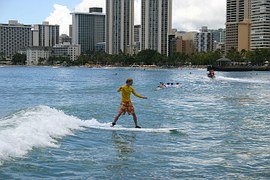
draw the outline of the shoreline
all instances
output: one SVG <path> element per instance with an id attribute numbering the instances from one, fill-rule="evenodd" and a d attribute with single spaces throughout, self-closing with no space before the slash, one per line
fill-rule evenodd
<path id="1" fill-rule="evenodd" d="M 106 66 L 96 65 L 86 66 L 88 65 L 80 66 L 69 66 L 51 65 L 0 65 L 0 68 L 11 67 L 36 67 L 34 68 L 43 67 L 48 67 L 57 69 L 58 68 L 86 68 L 93 69 L 91 68 L 98 69 L 110 69 L 120 68 L 129 69 L 148 70 L 152 70 L 173 69 L 184 70 L 201 69 L 205 69 L 207 72 L 209 66 L 205 65 L 201 65 L 181 66 L 177 67 L 169 66 L 155 66 L 151 65 L 137 66 L 114 66 L 110 65 Z M 211 67 L 215 70 L 213 71 L 233 72 L 239 72 L 258 71 L 270 71 L 270 66 L 247 66 L 249 67 L 241 66 L 225 66 L 223 67 L 213 66 Z"/>
<path id="2" fill-rule="evenodd" d="M 89 66 L 86 65 L 82 66 L 70 66 L 52 65 L 1 65 L 0 63 L 0 68 L 7 67 L 45 67 L 60 68 L 67 67 L 65 68 L 74 67 L 82 67 L 91 69 L 92 68 L 123 68 L 140 69 L 206 69 L 207 67 L 207 65 L 203 65 L 185 66 L 174 67 L 172 66 L 169 67 L 165 66 L 155 66 L 151 65 L 137 66 L 114 66 L 110 65 L 106 66 L 97 65 Z"/>

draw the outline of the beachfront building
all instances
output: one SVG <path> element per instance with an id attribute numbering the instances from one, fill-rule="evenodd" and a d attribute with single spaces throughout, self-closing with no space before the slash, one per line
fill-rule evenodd
<path id="1" fill-rule="evenodd" d="M 270 0 L 252 0 L 251 9 L 251 19 L 252 23 L 251 28 L 251 48 L 252 50 L 259 49 L 269 49 L 270 47 Z"/>
<path id="2" fill-rule="evenodd" d="M 226 33 L 225 35 L 225 29 L 219 28 L 221 29 L 215 29 L 217 30 L 213 29 L 207 31 L 210 31 L 213 35 L 213 40 L 216 42 L 221 43 L 221 42 L 225 43 L 225 37 Z"/>
<path id="3" fill-rule="evenodd" d="M 106 0 L 106 52 L 110 54 L 114 54 L 125 53 L 125 54 L 133 52 L 134 40 L 134 0 Z"/>
<path id="4" fill-rule="evenodd" d="M 33 42 L 33 46 L 42 47 L 53 47 L 54 45 L 59 43 L 59 25 L 50 25 L 49 22 L 44 21 L 42 24 L 38 24 L 34 25 L 32 30 Z"/>
<path id="5" fill-rule="evenodd" d="M 251 4 L 251 0 L 227 0 L 226 27 L 226 52 L 227 52 L 232 48 L 234 48 L 241 52 L 242 49 L 249 50 L 250 50 L 250 20 Z"/>
<path id="6" fill-rule="evenodd" d="M 220 50 L 224 53 L 225 51 L 225 47 L 226 33 L 226 29 L 225 29 L 219 28 L 221 29 L 213 30 L 208 30 L 213 33 L 213 51 Z"/>
<path id="7" fill-rule="evenodd" d="M 182 38 L 181 36 L 181 39 L 180 39 L 174 35 L 169 35 L 168 40 L 169 41 L 168 46 L 168 50 L 169 48 L 168 52 L 168 56 L 173 56 L 175 52 L 176 53 L 177 51 L 177 46 L 179 42 L 183 42 L 179 40 L 183 39 Z"/>
<path id="8" fill-rule="evenodd" d="M 51 48 L 45 47 L 28 47 L 27 49 L 26 47 L 25 53 L 27 58 L 26 63 L 28 65 L 38 65 L 46 62 L 46 60 L 48 60 L 51 54 Z"/>
<path id="9" fill-rule="evenodd" d="M 173 55 L 175 53 L 183 53 L 189 55 L 193 54 L 196 50 L 196 38 L 197 32 L 175 32 L 174 35 L 169 35 L 169 56 Z"/>
<path id="10" fill-rule="evenodd" d="M 225 46 L 226 38 L 226 29 L 222 29 L 222 31 L 220 33 L 220 41 L 219 42 L 224 44 Z"/>
<path id="11" fill-rule="evenodd" d="M 142 28 L 142 33 L 141 50 L 150 49 L 155 50 L 162 54 L 168 55 L 169 48 L 168 47 L 169 39 L 168 41 L 168 36 L 172 34 L 172 0 L 160 0 L 156 1 L 150 0 L 142 0 L 142 12 L 141 16 Z"/>
<path id="12" fill-rule="evenodd" d="M 184 53 L 191 55 L 192 54 L 196 52 L 196 38 L 197 32 L 187 32 L 183 35 L 184 47 Z"/>
<path id="13" fill-rule="evenodd" d="M 66 34 L 61 34 L 59 38 L 59 44 L 68 43 L 72 44 L 72 40 L 71 37 L 70 37 Z"/>
<path id="14" fill-rule="evenodd" d="M 214 51 L 220 50 L 224 55 L 225 51 L 225 44 L 221 42 L 216 42 L 215 40 L 213 50 Z"/>
<path id="15" fill-rule="evenodd" d="M 105 14 L 102 13 L 102 8 L 89 8 L 89 13 L 85 13 L 77 12 L 71 13 L 72 17 L 72 30 L 70 30 L 72 34 L 72 44 L 80 44 L 81 46 L 81 52 L 83 53 L 95 51 L 95 45 L 100 42 L 105 42 Z"/>
<path id="16" fill-rule="evenodd" d="M 141 47 L 141 36 L 142 34 L 141 29 L 141 25 L 135 25 L 134 28 L 134 41 L 136 48 L 136 52 L 140 51 Z"/>
<path id="17" fill-rule="evenodd" d="M 77 59 L 81 54 L 81 46 L 79 44 L 75 44 L 66 43 L 62 44 L 58 44 L 54 46 L 52 50 L 52 54 L 50 55 L 57 57 L 69 57 L 71 61 L 73 61 L 77 60 Z"/>
<path id="18" fill-rule="evenodd" d="M 31 25 L 25 25 L 21 24 L 16 20 L 10 20 L 8 24 L 0 24 L 0 53 L 3 53 L 5 58 L 10 59 L 12 59 L 12 56 L 17 53 L 17 51 L 24 48 L 29 47 L 32 45 L 32 40 Z"/>
<path id="19" fill-rule="evenodd" d="M 209 52 L 213 51 L 213 47 L 214 47 L 213 43 L 214 43 L 213 37 L 213 33 L 207 30 L 209 29 L 205 26 L 204 25 L 198 34 L 197 32 L 196 39 L 197 51 L 200 52 Z"/>

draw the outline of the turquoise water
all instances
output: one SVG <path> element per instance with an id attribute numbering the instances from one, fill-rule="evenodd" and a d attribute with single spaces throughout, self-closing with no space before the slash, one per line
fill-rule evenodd
<path id="1" fill-rule="evenodd" d="M 196 179 L 204 178 L 209 179 L 270 179 L 270 72 L 235 72 L 227 73 L 217 72 L 217 79 L 207 79 L 205 70 L 150 70 L 116 69 L 63 68 L 41 67 L 1 67 L 0 75 L 0 179 L 37 179 L 42 178 L 53 179 L 57 178 L 68 179 Z M 110 128 L 109 124 L 117 113 L 120 101 L 120 95 L 115 91 L 130 76 L 134 79 L 134 88 L 141 94 L 147 96 L 149 100 L 144 100 L 132 97 L 140 124 L 144 129 L 135 132 L 132 118 L 128 116 L 121 117 L 115 129 Z M 179 82 L 182 86 L 160 90 L 156 89 L 160 81 L 167 82 Z M 169 131 L 168 128 L 176 128 L 176 131 Z"/>

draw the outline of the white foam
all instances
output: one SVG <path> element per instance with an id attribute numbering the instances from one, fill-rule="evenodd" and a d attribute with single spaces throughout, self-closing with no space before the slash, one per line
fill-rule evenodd
<path id="1" fill-rule="evenodd" d="M 160 90 L 172 88 L 181 88 L 181 86 L 179 85 L 165 85 L 167 86 L 163 88 L 159 87 L 156 88 L 157 91 Z"/>
<path id="2" fill-rule="evenodd" d="M 148 128 L 139 129 L 131 128 L 125 128 L 120 126 L 110 127 L 111 123 L 101 123 L 94 119 L 83 121 L 76 117 L 67 115 L 63 112 L 56 109 L 45 106 L 39 106 L 37 107 L 20 111 L 8 117 L 0 119 L 0 163 L 13 158 L 23 157 L 30 151 L 34 148 L 59 147 L 58 141 L 65 136 L 69 135 L 73 135 L 73 130 L 84 130 L 85 128 L 89 128 L 102 130 L 119 131 L 149 132 L 156 133 L 169 133 L 177 129 L 169 128 L 152 129 Z"/>
<path id="3" fill-rule="evenodd" d="M 74 130 L 82 130 L 88 126 L 89 121 L 83 121 L 75 117 L 66 115 L 64 112 L 45 106 L 39 106 L 34 108 L 22 111 L 0 120 L 0 161 L 1 161 L 16 157 L 21 157 L 25 155 L 34 148 L 51 147 L 58 147 L 57 142 L 58 139 L 68 135 L 72 135 Z"/>
<path id="4" fill-rule="evenodd" d="M 256 79 L 246 79 L 242 78 L 244 79 L 238 78 L 234 78 L 221 76 L 217 76 L 216 78 L 217 80 L 226 81 L 236 82 L 247 83 L 251 83 L 266 84 L 270 84 L 270 81 L 264 81 Z"/>

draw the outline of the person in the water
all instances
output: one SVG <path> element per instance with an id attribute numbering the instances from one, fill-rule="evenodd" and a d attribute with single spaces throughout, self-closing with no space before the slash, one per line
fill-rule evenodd
<path id="1" fill-rule="evenodd" d="M 162 82 L 160 82 L 160 85 L 157 87 L 164 89 L 162 88 L 166 88 L 166 85 Z"/>
<path id="2" fill-rule="evenodd" d="M 215 78 L 215 73 L 213 69 L 211 69 L 208 74 L 208 77 L 213 78 Z"/>
<path id="3" fill-rule="evenodd" d="M 118 115 L 117 115 L 112 123 L 112 127 L 116 125 L 116 123 L 120 117 L 120 116 L 125 114 L 127 112 L 128 114 L 133 116 L 133 119 L 135 124 L 135 128 L 140 128 L 142 127 L 138 126 L 138 122 L 136 114 L 134 110 L 133 104 L 132 104 L 130 96 L 132 92 L 135 96 L 143 99 L 147 99 L 147 97 L 145 97 L 137 93 L 133 87 L 132 88 L 133 83 L 133 79 L 130 78 L 126 80 L 126 84 L 122 86 L 118 89 L 118 92 L 121 92 L 122 96 L 122 99 L 121 104 Z"/>

